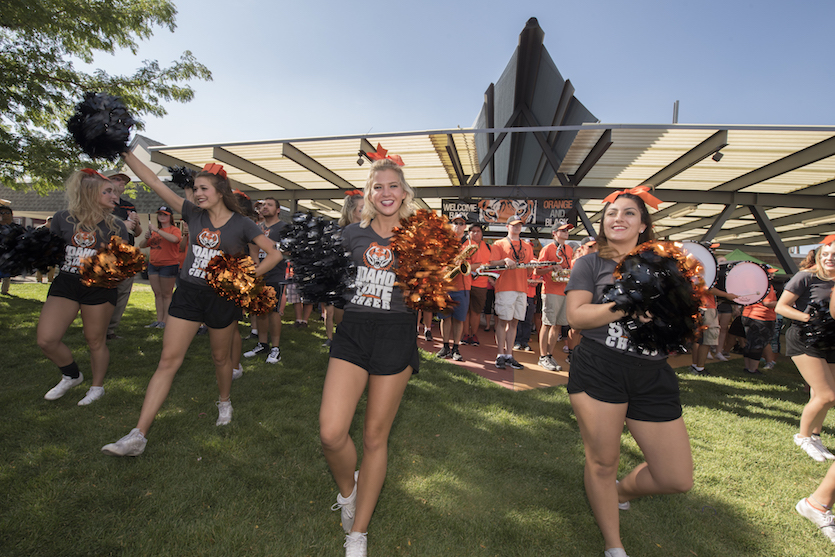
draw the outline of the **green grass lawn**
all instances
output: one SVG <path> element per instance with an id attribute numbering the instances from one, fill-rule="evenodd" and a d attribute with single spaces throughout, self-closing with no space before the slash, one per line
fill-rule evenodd
<path id="1" fill-rule="evenodd" d="M 104 457 L 99 447 L 125 435 L 136 423 L 148 381 L 158 362 L 163 331 L 143 327 L 154 320 L 152 295 L 148 286 L 136 285 L 120 329 L 123 339 L 110 342 L 111 360 L 104 398 L 85 408 L 75 405 L 89 386 L 89 379 L 56 402 L 45 401 L 42 395 L 58 381 L 59 373 L 35 345 L 35 328 L 47 285 L 14 284 L 10 296 L 0 298 L 0 379 L 5 386 L 0 393 L 0 554 L 21 556 L 125 555 L 204 556 L 343 556 L 339 513 L 329 511 L 337 493 L 318 442 L 318 410 L 327 358 L 321 321 L 304 330 L 284 327 L 280 365 L 244 360 L 245 375 L 233 384 L 234 419 L 228 427 L 215 427 L 217 390 L 206 336 L 197 337 L 152 429 L 145 454 L 137 458 Z M 582 444 L 564 387 L 515 393 L 424 353 L 420 374 L 411 380 L 391 435 L 389 474 L 369 530 L 369 554 L 376 556 L 601 556 L 604 548 L 584 493 Z M 793 364 L 785 360 L 761 378 L 744 375 L 739 361 L 710 365 L 714 377 L 679 376 L 695 461 L 695 487 L 689 494 L 638 499 L 621 517 L 622 537 L 631 556 L 795 556 L 833 552 L 832 544 L 792 510 L 795 502 L 812 491 L 828 469 L 804 455 L 792 442 L 806 395 Z M 78 320 L 65 337 L 86 376 L 90 364 Z M 622 472 L 643 460 L 631 436 L 623 434 Z M 351 433 L 359 436 L 364 401 Z"/>

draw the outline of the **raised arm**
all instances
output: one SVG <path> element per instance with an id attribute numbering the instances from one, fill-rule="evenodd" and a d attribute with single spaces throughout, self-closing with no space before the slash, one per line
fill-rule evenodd
<path id="1" fill-rule="evenodd" d="M 178 213 L 182 213 L 184 199 L 169 188 L 143 163 L 131 152 L 127 152 L 122 154 L 123 159 L 128 166 L 135 173 L 139 179 L 153 190 L 165 203 Z"/>

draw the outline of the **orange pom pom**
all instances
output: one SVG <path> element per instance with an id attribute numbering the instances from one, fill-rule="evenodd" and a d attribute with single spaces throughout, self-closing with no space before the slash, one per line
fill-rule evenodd
<path id="1" fill-rule="evenodd" d="M 81 281 L 85 286 L 92 287 L 114 288 L 121 282 L 147 269 L 147 263 L 145 257 L 137 247 L 127 244 L 120 236 L 113 236 L 108 244 L 102 248 L 94 255 L 82 260 L 80 269 Z"/>

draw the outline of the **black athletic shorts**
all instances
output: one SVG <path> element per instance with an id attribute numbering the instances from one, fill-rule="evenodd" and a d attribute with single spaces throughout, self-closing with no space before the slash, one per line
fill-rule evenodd
<path id="1" fill-rule="evenodd" d="M 80 277 L 59 272 L 52 282 L 47 295 L 69 299 L 83 305 L 100 305 L 105 303 L 109 303 L 115 306 L 118 298 L 117 288 L 90 287 L 82 285 Z"/>
<path id="2" fill-rule="evenodd" d="M 220 297 L 210 286 L 197 285 L 180 280 L 173 294 L 168 313 L 174 317 L 194 322 L 205 323 L 208 328 L 217 329 L 222 329 L 242 319 L 242 310 L 232 302 Z"/>
<path id="3" fill-rule="evenodd" d="M 410 365 L 414 374 L 418 373 L 420 361 L 416 338 L 417 318 L 416 313 L 404 313 L 384 314 L 355 311 L 346 311 L 336 330 L 330 349 L 330 357 L 346 361 L 362 368 L 372 375 L 395 375 L 405 370 Z"/>
<path id="4" fill-rule="evenodd" d="M 835 351 L 826 352 L 813 347 L 806 346 L 802 339 L 801 330 L 801 325 L 793 323 L 789 328 L 785 335 L 786 339 L 786 356 L 791 357 L 802 355 L 807 355 L 812 357 L 824 359 L 829 364 L 835 363 Z"/>
<path id="5" fill-rule="evenodd" d="M 277 313 L 281 310 L 281 299 L 284 289 L 284 284 L 280 282 L 271 282 L 267 281 L 265 285 L 273 287 L 275 291 L 275 295 L 277 302 L 275 307 L 273 311 Z"/>
<path id="6" fill-rule="evenodd" d="M 746 334 L 746 346 L 744 347 L 743 356 L 748 359 L 757 360 L 761 358 L 765 347 L 770 344 L 773 337 L 775 321 L 767 321 L 754 319 L 743 316 L 742 319 Z"/>
<path id="7" fill-rule="evenodd" d="M 640 421 L 655 422 L 668 422 L 678 419 L 682 414 L 678 382 L 675 373 L 666 360 L 649 360 L 616 352 L 596 342 L 582 337 L 580 344 L 572 352 L 569 380 L 567 386 L 569 394 L 585 393 L 592 398 L 607 403 L 628 403 L 626 418 Z"/>

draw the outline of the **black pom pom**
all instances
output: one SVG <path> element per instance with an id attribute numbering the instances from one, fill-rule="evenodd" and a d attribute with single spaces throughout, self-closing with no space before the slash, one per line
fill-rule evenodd
<path id="1" fill-rule="evenodd" d="M 194 180 L 195 172 L 187 167 L 181 166 L 175 167 L 168 167 L 168 171 L 170 172 L 171 176 L 170 182 L 175 185 L 183 189 L 194 189 Z"/>
<path id="2" fill-rule="evenodd" d="M 808 311 L 810 315 L 809 321 L 801 324 L 801 337 L 806 345 L 826 352 L 835 350 L 835 321 L 832 317 L 829 310 L 829 300 L 812 302 L 809 306 Z"/>
<path id="3" fill-rule="evenodd" d="M 693 285 L 692 272 L 682 268 L 681 260 L 667 254 L 678 253 L 672 243 L 656 242 L 666 254 L 659 254 L 650 247 L 641 246 L 627 256 L 618 266 L 620 277 L 604 291 L 603 303 L 615 302 L 614 310 L 621 310 L 627 313 L 627 317 L 620 320 L 629 339 L 639 349 L 646 352 L 687 352 L 687 344 L 694 336 L 700 325 L 699 313 L 700 293 Z M 651 316 L 648 322 L 641 321 L 642 316 Z"/>
<path id="4" fill-rule="evenodd" d="M 87 92 L 82 101 L 76 105 L 76 111 L 68 120 L 68 129 L 83 152 L 92 158 L 114 161 L 124 152 L 128 149 L 130 130 L 134 122 L 120 98 L 102 93 Z"/>
<path id="5" fill-rule="evenodd" d="M 292 281 L 298 285 L 301 296 L 307 301 L 314 303 L 322 302 L 330 304 L 350 298 L 357 272 L 350 256 L 342 246 L 341 229 L 332 221 L 305 213 L 296 213 L 292 218 L 293 224 L 283 229 L 279 244 L 281 249 L 293 264 L 294 275 Z"/>
<path id="6" fill-rule="evenodd" d="M 46 273 L 50 267 L 59 265 L 63 262 L 66 243 L 63 238 L 53 233 L 46 227 L 35 228 L 22 226 L 17 224 L 0 226 L 0 272 L 14 276 L 24 274 L 30 274 L 34 269 Z"/>

